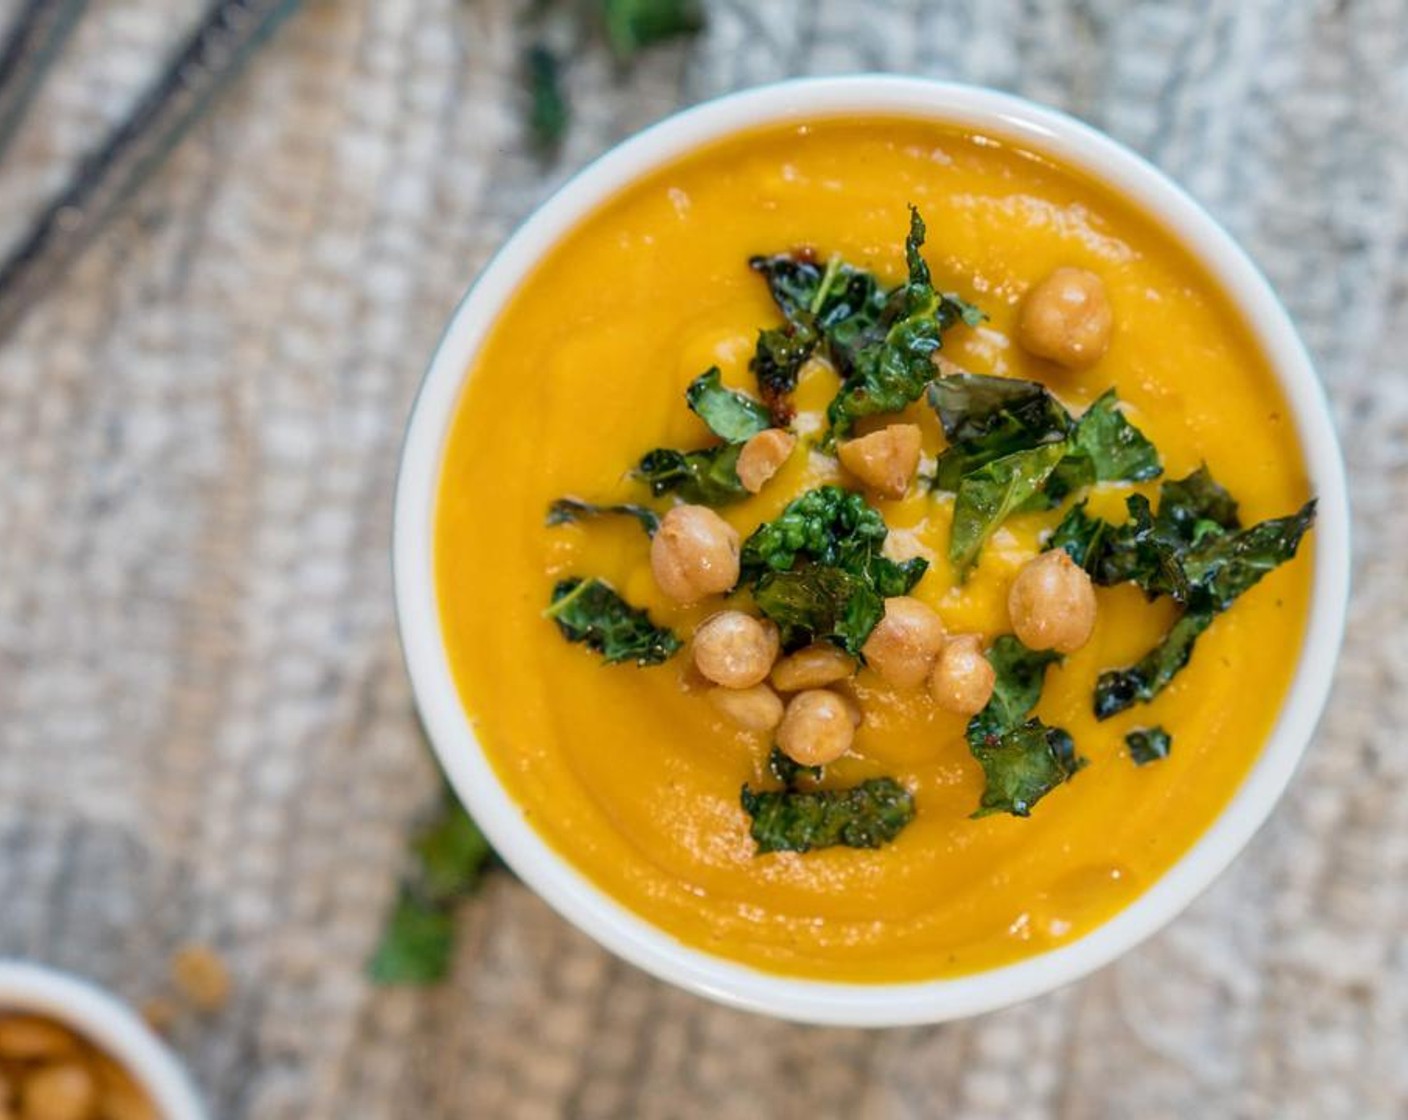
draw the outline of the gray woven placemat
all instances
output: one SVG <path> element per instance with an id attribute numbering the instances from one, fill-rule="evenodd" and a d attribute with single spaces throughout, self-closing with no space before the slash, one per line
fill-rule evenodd
<path id="1" fill-rule="evenodd" d="M 221 1015 L 183 1026 L 176 1039 L 220 1116 L 292 1120 L 465 1117 L 1392 1117 L 1408 1113 L 1408 691 L 1404 593 L 1408 539 L 1408 270 L 1408 14 L 1401 0 L 1163 2 L 716 0 L 703 38 L 650 53 L 627 78 L 593 54 L 570 69 L 577 118 L 561 160 L 545 171 L 524 144 L 515 71 L 523 40 L 518 6 L 499 0 L 320 0 L 295 19 L 123 219 L 0 356 L 0 950 L 58 962 L 141 999 L 158 980 L 170 947 L 193 936 L 218 943 L 238 973 L 238 997 Z M 796 1028 L 722 1010 L 654 982 L 603 954 L 505 876 L 468 907 L 454 980 L 430 993 L 373 990 L 361 970 L 392 892 L 406 823 L 435 793 L 395 646 L 387 559 L 390 495 L 399 435 L 424 362 L 457 295 L 509 228 L 572 167 L 682 103 L 780 76 L 880 68 L 995 84 L 1062 106 L 1107 129 L 1183 180 L 1255 253 L 1301 323 L 1333 399 L 1355 481 L 1358 590 L 1333 707 L 1286 804 L 1229 875 L 1165 934 L 1082 985 L 1007 1012 L 944 1028 L 867 1033 Z M 198 0 L 97 0 L 0 172 L 0 239 L 5 241 L 147 79 Z"/>

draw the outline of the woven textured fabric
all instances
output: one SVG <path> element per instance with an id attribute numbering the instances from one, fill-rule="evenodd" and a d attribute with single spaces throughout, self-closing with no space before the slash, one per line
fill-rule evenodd
<path id="1" fill-rule="evenodd" d="M 576 117 L 562 154 L 545 168 L 526 143 L 517 67 L 525 42 L 520 6 L 501 0 L 310 0 L 98 244 L 0 350 L 0 948 L 92 975 L 135 1001 L 159 988 L 169 949 L 189 938 L 218 944 L 238 977 L 229 1008 L 182 1025 L 175 1039 L 220 1118 L 796 1118 L 1393 1117 L 1408 1114 L 1408 611 L 1408 290 L 1408 14 L 1401 0 L 1083 0 L 715 0 L 705 35 L 651 51 L 624 74 L 599 50 L 577 50 L 567 77 Z M 1232 872 L 1163 934 L 1083 984 L 1008 1011 L 949 1027 L 871 1032 L 805 1029 L 726 1011 L 659 984 L 606 955 L 503 873 L 465 908 L 454 978 L 433 992 L 375 990 L 362 970 L 394 891 L 407 825 L 436 793 L 396 646 L 388 564 L 391 494 L 399 438 L 421 372 L 455 299 L 510 228 L 566 174 L 615 141 L 686 103 L 781 76 L 881 69 L 988 83 L 1069 109 L 1141 151 L 1184 183 L 1250 248 L 1298 319 L 1324 378 L 1349 457 L 1356 505 L 1356 598 L 1332 706 L 1289 797 Z M 95 0 L 0 165 L 0 241 L 9 241 L 153 75 L 202 0 Z"/>

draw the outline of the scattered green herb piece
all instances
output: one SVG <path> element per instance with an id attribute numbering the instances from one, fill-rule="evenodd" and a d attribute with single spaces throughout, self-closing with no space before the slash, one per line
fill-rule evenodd
<path id="1" fill-rule="evenodd" d="M 475 891 L 492 851 L 486 839 L 447 787 L 436 817 L 416 833 L 410 846 L 415 857 L 413 869 L 404 880 L 381 941 L 368 966 L 372 980 L 382 984 L 429 984 L 442 980 L 449 971 L 454 945 L 454 905 Z"/>
<path id="2" fill-rule="evenodd" d="M 800 781 L 804 779 L 815 781 L 821 780 L 823 768 L 819 766 L 805 766 L 797 762 L 784 753 L 778 746 L 772 746 L 767 763 L 769 771 L 777 781 L 781 783 L 789 790 L 797 788 Z"/>
<path id="3" fill-rule="evenodd" d="M 1074 562 L 1088 571 L 1103 549 L 1103 537 L 1113 528 L 1105 520 L 1089 516 L 1085 511 L 1087 503 L 1082 501 L 1071 508 L 1049 538 L 1046 547 L 1050 549 L 1062 548 L 1069 554 Z"/>
<path id="4" fill-rule="evenodd" d="M 767 407 L 741 393 L 723 387 L 719 367 L 712 367 L 692 381 L 686 391 L 686 400 L 689 408 L 698 415 L 716 436 L 730 443 L 743 442 L 772 426 L 770 413 Z"/>
<path id="5" fill-rule="evenodd" d="M 546 523 L 549 527 L 573 523 L 581 520 L 610 515 L 622 515 L 636 518 L 649 537 L 658 530 L 660 518 L 655 512 L 646 507 L 628 503 L 605 505 L 594 504 L 571 498 L 560 498 L 550 505 Z"/>
<path id="6" fill-rule="evenodd" d="M 1094 712 L 1098 719 L 1106 719 L 1140 702 L 1147 703 L 1160 693 L 1188 663 L 1197 639 L 1211 624 L 1215 616 L 1207 612 L 1188 612 L 1179 617 L 1162 641 L 1134 665 L 1104 672 L 1098 678 L 1094 695 Z"/>
<path id="7" fill-rule="evenodd" d="M 602 0 L 602 10 L 607 37 L 614 54 L 622 61 L 629 60 L 642 48 L 667 39 L 699 31 L 704 26 L 704 15 L 698 0 Z"/>
<path id="8" fill-rule="evenodd" d="M 965 476 L 959 484 L 954 510 L 948 555 L 961 581 L 966 580 L 986 540 L 1009 515 L 1018 510 L 1034 496 L 1065 456 L 1066 443 L 1055 443 L 1012 454 L 992 461 Z"/>
<path id="9" fill-rule="evenodd" d="M 655 626 L 646 611 L 632 606 L 602 579 L 571 578 L 559 582 L 554 588 L 550 605 L 543 614 L 556 622 L 567 641 L 583 643 L 602 655 L 607 665 L 630 660 L 643 667 L 662 663 L 678 652 L 683 644 L 671 630 Z"/>
<path id="10" fill-rule="evenodd" d="M 1074 775 L 1085 763 L 1076 756 L 1073 740 L 1065 730 L 1049 727 L 1029 715 L 1039 700 L 1047 668 L 1061 658 L 1051 651 L 1031 651 L 1011 634 L 998 637 L 986 656 L 997 672 L 993 695 L 986 707 L 971 720 L 965 733 L 972 753 L 984 769 L 985 786 L 975 818 L 1001 811 L 1025 817 L 1042 797 Z"/>
<path id="11" fill-rule="evenodd" d="M 530 101 L 528 124 L 534 143 L 541 151 L 548 152 L 555 150 L 562 140 L 569 122 L 569 109 L 561 86 L 561 63 L 556 54 L 542 44 L 534 44 L 526 53 L 524 65 Z"/>
<path id="12" fill-rule="evenodd" d="M 1125 738 L 1131 760 L 1139 767 L 1168 757 L 1171 749 L 1172 737 L 1161 725 L 1148 729 L 1137 729 L 1128 733 Z"/>
<path id="13" fill-rule="evenodd" d="M 633 477 L 649 485 L 652 494 L 657 497 L 670 492 L 676 493 L 687 502 L 715 507 L 731 504 L 750 496 L 737 475 L 737 462 L 743 444 L 722 444 L 715 447 L 696 451 L 685 452 L 669 449 L 656 449 L 646 454 L 632 472 Z"/>
<path id="14" fill-rule="evenodd" d="M 756 605 L 779 626 L 787 649 L 817 639 L 828 639 L 856 655 L 883 613 L 883 598 L 907 594 L 927 570 L 927 561 L 919 557 L 898 563 L 880 554 L 889 531 L 882 517 L 860 495 L 830 484 L 808 491 L 791 502 L 776 519 L 760 525 L 742 546 L 740 585 L 752 585 Z"/>
<path id="15" fill-rule="evenodd" d="M 1189 585 L 1188 600 L 1191 609 L 1223 612 L 1267 574 L 1294 557 L 1300 542 L 1315 520 L 1317 503 L 1312 499 L 1293 515 L 1266 520 L 1246 529 L 1223 535 L 1206 533 L 1193 543 L 1183 561 L 1183 568 Z"/>
<path id="16" fill-rule="evenodd" d="M 750 832 L 760 854 L 782 851 L 804 852 L 839 845 L 855 848 L 877 848 L 893 840 L 915 816 L 914 796 L 893 778 L 881 777 L 867 780 L 852 788 L 833 790 L 799 791 L 793 790 L 755 791 L 745 784 L 740 797 L 742 807 L 752 820 Z"/>

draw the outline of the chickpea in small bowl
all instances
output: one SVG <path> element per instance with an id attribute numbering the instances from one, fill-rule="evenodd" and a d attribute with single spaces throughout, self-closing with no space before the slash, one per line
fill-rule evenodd
<path id="1" fill-rule="evenodd" d="M 0 1120 L 204 1120 L 205 1114 L 187 1077 L 170 1052 L 135 1014 L 90 983 L 38 966 L 0 960 Z"/>

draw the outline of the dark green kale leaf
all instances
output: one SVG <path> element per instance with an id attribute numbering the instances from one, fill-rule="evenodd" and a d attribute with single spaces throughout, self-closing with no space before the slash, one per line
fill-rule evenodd
<path id="1" fill-rule="evenodd" d="M 842 387 L 828 407 L 828 442 L 850 434 L 857 420 L 867 416 L 897 412 L 919 398 L 933 377 L 933 355 L 941 348 L 943 332 L 960 322 L 979 323 L 983 315 L 976 308 L 954 297 L 940 294 L 933 288 L 930 272 L 920 253 L 927 231 L 917 208 L 911 207 L 911 223 L 905 246 L 909 274 L 907 282 L 890 293 L 879 316 L 873 324 L 849 320 L 824 330 L 832 360 L 843 377 Z"/>
<path id="2" fill-rule="evenodd" d="M 1085 511 L 1087 503 L 1083 501 L 1074 505 L 1052 533 L 1046 544 L 1047 549 L 1064 549 L 1076 564 L 1090 572 L 1103 554 L 1105 536 L 1113 530 L 1110 523 L 1101 518 L 1090 517 Z"/>
<path id="3" fill-rule="evenodd" d="M 1188 662 L 1197 639 L 1215 619 L 1270 571 L 1293 558 L 1301 541 L 1315 521 L 1316 502 L 1312 499 L 1295 514 L 1240 529 L 1235 501 L 1211 476 L 1204 465 L 1186 478 L 1163 483 L 1157 515 L 1142 494 L 1126 499 L 1130 518 L 1118 527 L 1086 516 L 1082 507 L 1073 508 L 1054 533 L 1047 547 L 1063 547 L 1103 586 L 1133 581 L 1152 598 L 1167 594 L 1185 610 L 1160 644 L 1132 666 L 1103 673 L 1097 682 L 1094 709 L 1101 720 L 1158 695 Z"/>
<path id="4" fill-rule="evenodd" d="M 602 0 L 602 9 L 607 39 L 615 55 L 622 61 L 629 60 L 641 49 L 663 40 L 699 31 L 704 25 L 704 14 L 698 0 Z"/>
<path id="5" fill-rule="evenodd" d="M 744 784 L 739 801 L 752 820 L 750 832 L 757 846 L 757 854 L 785 851 L 803 852 L 839 845 L 855 848 L 876 848 L 894 840 L 913 818 L 915 811 L 913 795 L 893 778 L 872 778 L 848 789 L 805 791 L 788 790 L 756 791 Z"/>
<path id="6" fill-rule="evenodd" d="M 969 721 L 967 735 L 970 743 L 1000 736 L 1022 724 L 1039 702 L 1047 667 L 1061 661 L 1060 655 L 1052 651 L 1036 651 L 1028 649 L 1014 634 L 997 637 L 986 656 L 996 673 L 993 693 L 986 707 Z"/>
<path id="7" fill-rule="evenodd" d="M 740 501 L 750 496 L 737 475 L 737 462 L 743 444 L 722 444 L 715 447 L 687 452 L 670 449 L 657 449 L 645 454 L 631 473 L 633 477 L 648 484 L 654 497 L 674 492 L 687 502 L 717 507 Z"/>
<path id="8" fill-rule="evenodd" d="M 1125 738 L 1131 761 L 1140 766 L 1168 757 L 1171 749 L 1172 737 L 1161 725 L 1148 729 L 1136 729 L 1128 733 Z"/>
<path id="9" fill-rule="evenodd" d="M 632 606 L 602 579 L 571 578 L 558 582 L 553 591 L 550 605 L 543 614 L 555 622 L 569 642 L 581 642 L 602 655 L 607 665 L 631 660 L 641 667 L 663 663 L 679 651 L 683 644 L 671 630 L 655 626 L 646 611 Z"/>
<path id="10" fill-rule="evenodd" d="M 1154 515 L 1147 499 L 1139 493 L 1127 498 L 1128 520 L 1116 528 L 1110 528 L 1101 536 L 1098 549 L 1091 552 L 1085 563 L 1095 582 L 1103 586 L 1112 586 L 1124 582 L 1134 582 L 1151 598 L 1167 594 L 1182 604 L 1188 600 L 1189 584 L 1183 562 L 1188 546 L 1163 519 Z"/>
<path id="11" fill-rule="evenodd" d="M 429 984 L 439 981 L 448 973 L 454 946 L 454 908 L 457 902 L 475 892 L 492 852 L 488 842 L 447 786 L 436 815 L 412 837 L 413 866 L 402 883 L 395 907 L 368 967 L 372 981 L 382 984 Z"/>
<path id="12" fill-rule="evenodd" d="M 866 579 L 836 567 L 805 563 L 793 570 L 780 572 L 768 570 L 753 587 L 754 600 L 760 611 L 778 626 L 783 647 L 792 650 L 818 640 L 828 640 L 856 656 L 884 613 L 883 598 Z"/>
<path id="13" fill-rule="evenodd" d="M 1131 667 L 1103 672 L 1098 679 L 1094 696 L 1094 712 L 1098 719 L 1106 719 L 1140 702 L 1148 702 L 1158 695 L 1188 663 L 1197 639 L 1211 624 L 1215 615 L 1209 612 L 1189 612 L 1180 616 L 1161 643 Z"/>
<path id="14" fill-rule="evenodd" d="M 1247 529 L 1224 535 L 1207 534 L 1192 544 L 1182 563 L 1190 588 L 1187 599 L 1192 610 L 1225 611 L 1242 595 L 1271 571 L 1293 558 L 1304 535 L 1315 521 L 1317 502 L 1312 499 L 1293 515 L 1263 521 Z"/>
<path id="15" fill-rule="evenodd" d="M 1072 427 L 1069 413 L 1043 385 L 1032 381 L 972 374 L 958 374 L 938 378 L 928 388 L 928 401 L 939 417 L 950 447 L 938 459 L 934 488 L 956 493 L 963 478 L 993 461 L 1018 452 L 1065 441 Z"/>
<path id="16" fill-rule="evenodd" d="M 1034 496 L 1065 455 L 1065 442 L 1050 444 L 1015 453 L 993 461 L 965 476 L 959 485 L 955 504 L 949 548 L 949 557 L 962 581 L 966 579 L 988 537 L 1011 514 L 1017 511 Z"/>
<path id="17" fill-rule="evenodd" d="M 557 55 L 542 44 L 535 44 L 525 53 L 524 66 L 530 101 L 528 120 L 529 129 L 536 146 L 544 153 L 552 152 L 560 143 L 569 123 L 570 115 L 561 82 L 561 62 Z"/>
<path id="18" fill-rule="evenodd" d="M 1028 717 L 1039 700 L 1047 667 L 1061 659 L 1051 651 L 1030 651 L 1014 635 L 1002 635 L 986 654 L 996 673 L 994 692 L 987 706 L 970 721 L 966 735 L 972 753 L 984 769 L 985 787 L 975 818 L 1001 811 L 1025 817 L 1041 798 L 1073 775 L 1085 763 L 1075 755 L 1074 743 L 1068 733 Z"/>
<path id="19" fill-rule="evenodd" d="M 796 789 L 802 780 L 820 781 L 823 769 L 821 766 L 805 766 L 793 760 L 775 745 L 771 750 L 767 762 L 769 773 L 789 790 Z"/>
<path id="20" fill-rule="evenodd" d="M 790 323 L 760 331 L 754 354 L 750 361 L 750 369 L 756 377 L 762 399 L 769 411 L 773 424 L 782 427 L 789 426 L 796 413 L 791 397 L 797 385 L 801 368 L 814 352 L 818 337 L 813 327 Z"/>
<path id="21" fill-rule="evenodd" d="M 1191 543 L 1217 529 L 1232 531 L 1240 528 L 1237 503 L 1226 489 L 1213 479 L 1205 464 L 1184 479 L 1167 481 L 1161 485 L 1159 516 L 1172 533 L 1187 542 Z"/>
<path id="22" fill-rule="evenodd" d="M 1071 451 L 1045 484 L 1044 493 L 1047 506 L 1054 506 L 1075 490 L 1097 482 L 1136 482 L 1152 480 L 1162 474 L 1162 466 L 1156 447 L 1121 413 L 1114 390 L 1109 390 L 1094 402 L 1076 422 L 1071 434 Z"/>
<path id="23" fill-rule="evenodd" d="M 1072 737 L 1063 729 L 1051 727 L 1034 718 L 998 737 L 972 746 L 972 752 L 983 767 L 986 783 L 975 819 L 1002 811 L 1018 817 L 1029 817 L 1032 807 L 1044 796 L 1071 778 L 1085 763 L 1077 757 Z"/>
<path id="24" fill-rule="evenodd" d="M 750 495 L 737 475 L 737 461 L 745 442 L 752 436 L 772 426 L 768 408 L 743 394 L 723 387 L 718 367 L 713 367 L 693 380 L 686 390 L 686 403 L 724 443 L 708 448 L 690 451 L 661 448 L 647 453 L 632 472 L 633 477 L 648 484 L 656 497 L 674 491 L 688 502 L 717 507 L 743 500 Z"/>
<path id="25" fill-rule="evenodd" d="M 699 416 L 715 435 L 729 443 L 741 443 L 772 426 L 770 414 L 765 406 L 741 393 L 723 387 L 719 367 L 712 367 L 692 381 L 686 391 L 686 400 L 689 408 Z"/>
<path id="26" fill-rule="evenodd" d="M 562 525 L 602 516 L 619 515 L 635 517 L 649 536 L 653 536 L 659 526 L 659 516 L 647 507 L 628 503 L 601 505 L 586 502 L 565 496 L 550 504 L 546 524 L 550 527 Z"/>

